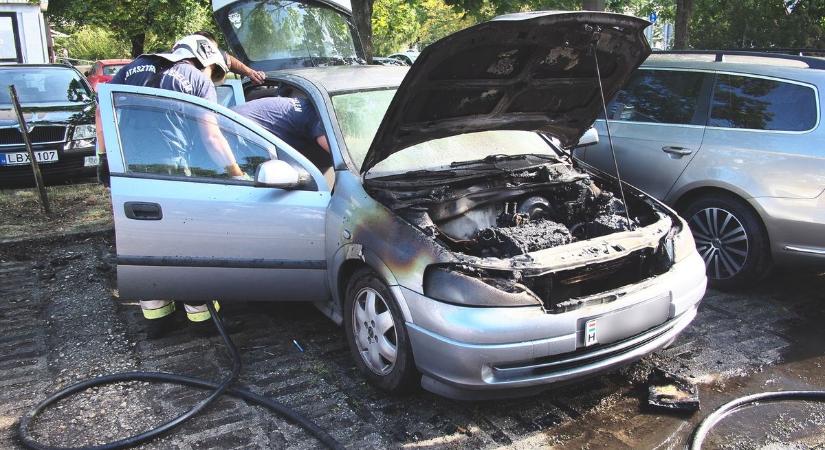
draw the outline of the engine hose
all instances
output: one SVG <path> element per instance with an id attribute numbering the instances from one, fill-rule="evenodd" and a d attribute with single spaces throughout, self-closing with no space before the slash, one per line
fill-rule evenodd
<path id="1" fill-rule="evenodd" d="M 713 427 L 729 415 L 746 406 L 763 402 L 772 402 L 792 400 L 795 401 L 825 401 L 825 391 L 777 391 L 775 392 L 766 392 L 740 397 L 721 406 L 709 415 L 695 428 L 688 444 L 689 450 L 700 450 L 705 439 Z"/>
<path id="2" fill-rule="evenodd" d="M 218 398 L 224 394 L 243 399 L 250 403 L 265 407 L 300 426 L 328 447 L 332 449 L 343 449 L 342 445 L 321 428 L 289 407 L 270 399 L 256 394 L 243 387 L 229 387 L 237 378 L 241 369 L 240 354 L 226 331 L 223 324 L 212 303 L 210 301 L 207 305 L 213 321 L 230 355 L 232 362 L 232 370 L 230 375 L 219 383 L 188 376 L 162 372 L 151 372 L 141 371 L 117 373 L 88 379 L 69 386 L 53 394 L 20 418 L 18 430 L 21 443 L 28 448 L 39 450 L 108 450 L 126 448 L 152 439 L 171 430 L 193 417 Z M 90 388 L 118 382 L 131 382 L 134 381 L 168 383 L 213 390 L 209 396 L 199 402 L 188 411 L 152 429 L 112 442 L 99 445 L 83 447 L 62 447 L 45 445 L 32 438 L 29 427 L 33 419 L 44 410 L 53 404 L 67 397 Z"/>

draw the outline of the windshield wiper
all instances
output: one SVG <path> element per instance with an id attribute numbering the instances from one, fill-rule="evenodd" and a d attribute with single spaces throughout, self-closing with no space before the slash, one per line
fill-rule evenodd
<path id="1" fill-rule="evenodd" d="M 494 154 L 478 160 L 464 161 L 454 162 L 450 164 L 450 167 L 461 167 L 470 165 L 485 164 L 490 164 L 503 161 L 522 160 L 532 157 L 548 160 L 555 160 L 556 158 L 550 155 L 532 154 L 505 155 L 503 154 Z"/>

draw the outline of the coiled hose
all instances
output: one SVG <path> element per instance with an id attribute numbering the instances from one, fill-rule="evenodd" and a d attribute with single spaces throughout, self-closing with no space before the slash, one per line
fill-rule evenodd
<path id="1" fill-rule="evenodd" d="M 708 416 L 696 427 L 690 439 L 688 446 L 689 450 L 700 450 L 705 439 L 713 427 L 727 416 L 746 406 L 763 402 L 771 402 L 791 400 L 798 401 L 825 401 L 825 391 L 777 391 L 761 393 L 740 397 L 723 405 Z"/>
<path id="2" fill-rule="evenodd" d="M 31 449 L 42 450 L 109 450 L 126 448 L 152 439 L 177 427 L 197 414 L 223 394 L 243 399 L 250 403 L 265 407 L 300 426 L 330 449 L 343 449 L 342 445 L 316 424 L 285 405 L 254 393 L 243 387 L 229 387 L 237 378 L 241 369 L 241 360 L 237 349 L 225 330 L 224 326 L 212 303 L 208 301 L 207 305 L 213 321 L 230 355 L 232 362 L 232 370 L 230 375 L 219 383 L 188 376 L 162 372 L 149 372 L 141 371 L 117 373 L 88 379 L 69 386 L 53 394 L 41 402 L 36 407 L 20 418 L 18 432 L 22 444 Z M 67 397 L 90 388 L 118 382 L 131 382 L 133 381 L 171 383 L 203 389 L 212 389 L 211 394 L 188 411 L 150 430 L 112 442 L 100 445 L 84 447 L 61 447 L 45 445 L 32 438 L 29 427 L 35 417 L 51 405 Z"/>

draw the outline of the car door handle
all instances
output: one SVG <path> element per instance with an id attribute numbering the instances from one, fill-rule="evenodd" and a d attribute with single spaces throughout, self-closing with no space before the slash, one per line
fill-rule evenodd
<path id="1" fill-rule="evenodd" d="M 679 156 L 679 157 L 689 155 L 693 152 L 691 151 L 693 150 L 682 147 L 674 146 L 663 146 L 662 151 L 669 154 Z"/>
<path id="2" fill-rule="evenodd" d="M 124 202 L 124 211 L 127 218 L 137 220 L 162 220 L 162 210 L 160 205 L 156 203 L 138 202 Z"/>

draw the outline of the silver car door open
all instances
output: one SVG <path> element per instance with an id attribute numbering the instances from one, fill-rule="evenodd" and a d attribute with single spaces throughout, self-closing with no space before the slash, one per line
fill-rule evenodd
<path id="1" fill-rule="evenodd" d="M 189 301 L 219 300 L 284 301 L 317 301 L 328 298 L 324 241 L 325 215 L 330 196 L 326 181 L 314 166 L 296 151 L 255 124 L 220 106 L 185 94 L 148 88 L 106 84 L 100 91 L 100 107 L 111 175 L 111 193 L 115 225 L 120 297 L 131 300 L 166 299 Z M 239 167 L 252 178 L 258 165 L 270 159 L 280 159 L 311 176 L 310 186 L 297 191 L 256 186 L 250 178 L 234 176 L 226 166 L 226 145 L 231 150 Z M 226 143 L 221 145 L 206 131 L 217 126 Z"/>
<path id="2" fill-rule="evenodd" d="M 228 79 L 221 84 L 216 86 L 217 99 L 219 104 L 224 107 L 231 108 L 245 103 L 245 97 L 243 91 L 243 87 L 242 80 L 236 79 Z"/>
<path id="3" fill-rule="evenodd" d="M 700 72 L 639 69 L 608 106 L 611 134 L 622 179 L 659 199 L 664 199 L 675 182 L 699 150 L 703 139 L 712 74 Z M 594 123 L 600 137 L 598 145 L 576 149 L 575 156 L 596 167 L 612 174 L 615 170 L 604 120 L 600 119 Z"/>

